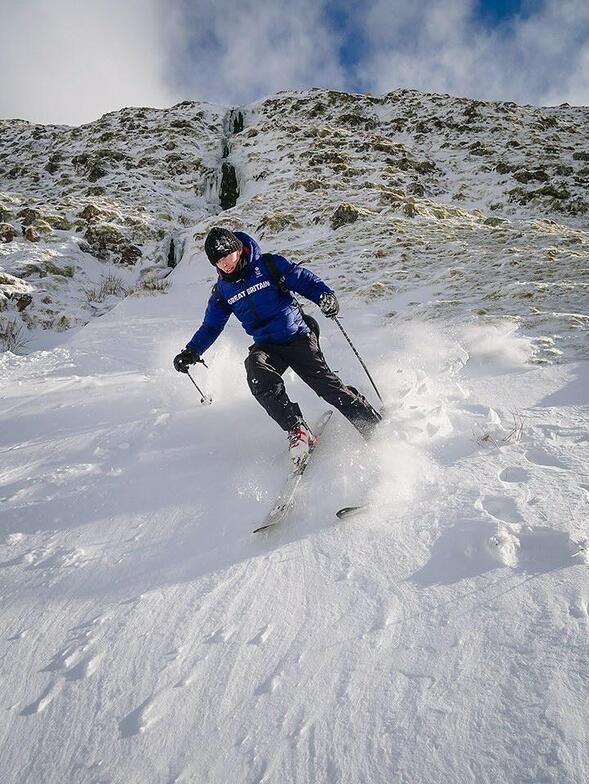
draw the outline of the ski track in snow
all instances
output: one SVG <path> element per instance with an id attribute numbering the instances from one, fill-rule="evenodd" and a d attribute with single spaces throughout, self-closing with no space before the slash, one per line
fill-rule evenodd
<path id="1" fill-rule="evenodd" d="M 202 409 L 188 385 L 164 366 L 159 349 L 145 349 L 144 366 L 135 373 L 120 370 L 170 310 L 165 298 L 144 303 L 145 333 L 131 301 L 71 339 L 62 369 L 53 351 L 7 379 L 0 431 L 2 539 L 0 560 L 4 726 L 0 731 L 7 781 L 158 782 L 347 782 L 430 781 L 434 768 L 442 781 L 586 781 L 586 689 L 589 596 L 586 587 L 587 433 L 579 406 L 539 406 L 537 402 L 566 384 L 560 367 L 489 365 L 482 375 L 451 329 L 375 327 L 351 309 L 347 322 L 380 378 L 390 408 L 376 440 L 366 449 L 341 419 L 333 417 L 286 524 L 267 535 L 252 537 L 251 530 L 267 511 L 288 467 L 282 436 L 234 380 L 243 345 L 229 330 L 209 377 L 216 405 Z M 353 359 L 326 328 L 325 350 L 345 378 L 357 377 Z M 343 523 L 334 518 L 337 507 L 371 499 L 370 511 Z M 286 378 L 305 410 L 318 413 L 323 405 L 291 378 Z M 19 763 L 23 734 L 37 751 L 25 768 Z M 525 420 L 520 439 L 509 438 L 514 408 Z M 119 354 L 111 339 L 132 324 Z M 28 385 L 21 386 L 19 372 L 29 373 Z"/>

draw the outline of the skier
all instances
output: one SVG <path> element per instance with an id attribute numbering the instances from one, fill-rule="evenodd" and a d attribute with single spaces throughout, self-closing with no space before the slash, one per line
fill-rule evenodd
<path id="1" fill-rule="evenodd" d="M 259 246 L 247 233 L 213 226 L 205 239 L 205 252 L 211 264 L 216 267 L 219 277 L 210 296 L 202 324 L 183 350 L 173 359 L 176 371 L 186 373 L 190 365 L 202 361 L 201 356 L 220 335 L 232 312 L 254 341 L 245 362 L 248 385 L 254 397 L 288 435 L 289 453 L 296 466 L 304 459 L 315 439 L 297 403 L 292 402 L 287 395 L 282 377 L 288 366 L 321 397 L 340 411 L 367 440 L 382 417 L 355 388 L 344 385 L 340 379 L 327 365 L 319 347 L 317 322 L 305 314 L 289 292 L 296 292 L 316 303 L 326 317 L 333 318 L 339 313 L 339 306 L 335 293 L 315 274 L 279 255 L 262 254 Z"/>

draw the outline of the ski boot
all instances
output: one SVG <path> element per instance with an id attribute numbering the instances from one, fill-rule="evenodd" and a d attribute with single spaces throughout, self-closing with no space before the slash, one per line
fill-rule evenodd
<path id="1" fill-rule="evenodd" d="M 314 445 L 316 440 L 307 424 L 303 420 L 288 432 L 289 454 L 295 468 L 297 468 L 306 461 L 310 452 L 310 448 Z"/>

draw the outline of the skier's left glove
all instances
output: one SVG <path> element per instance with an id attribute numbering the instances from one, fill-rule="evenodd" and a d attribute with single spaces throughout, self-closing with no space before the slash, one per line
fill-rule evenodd
<path id="1" fill-rule="evenodd" d="M 192 349 L 187 347 L 180 352 L 173 360 L 174 367 L 178 372 L 187 373 L 189 366 L 198 362 L 202 362 L 200 355 Z"/>
<path id="2" fill-rule="evenodd" d="M 334 294 L 325 292 L 320 297 L 319 302 L 319 306 L 324 315 L 329 318 L 334 318 L 339 312 L 339 302 Z"/>

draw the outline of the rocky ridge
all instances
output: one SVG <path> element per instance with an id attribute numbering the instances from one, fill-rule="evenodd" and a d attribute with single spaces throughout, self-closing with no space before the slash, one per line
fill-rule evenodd
<path id="1" fill-rule="evenodd" d="M 0 308 L 5 316 L 2 334 L 7 335 L 6 324 L 14 324 L 15 311 L 19 316 L 20 340 L 26 345 L 27 333 L 36 328 L 60 330 L 86 323 L 94 315 L 101 315 L 131 290 L 147 292 L 158 289 L 157 281 L 168 274 L 182 256 L 186 226 L 218 209 L 218 162 L 225 109 L 187 101 L 168 110 L 128 109 L 108 114 L 97 121 L 77 128 L 35 125 L 17 120 L 0 121 Z"/>
<path id="2" fill-rule="evenodd" d="M 181 259 L 185 240 L 193 234 L 199 244 L 213 222 L 252 232 L 269 248 L 316 268 L 350 302 L 366 301 L 386 319 L 504 319 L 534 335 L 538 361 L 549 361 L 586 351 L 588 257 L 589 109 L 581 107 L 542 108 L 471 100 L 399 90 L 380 97 L 315 90 L 281 93 L 251 105 L 231 109 L 188 101 L 166 110 L 126 109 L 79 128 L 36 126 L 18 120 L 0 123 L 0 270 L 0 319 L 17 326 L 65 329 L 102 312 L 142 281 L 164 278 Z M 96 292 L 109 277 L 120 282 L 100 301 Z"/>

